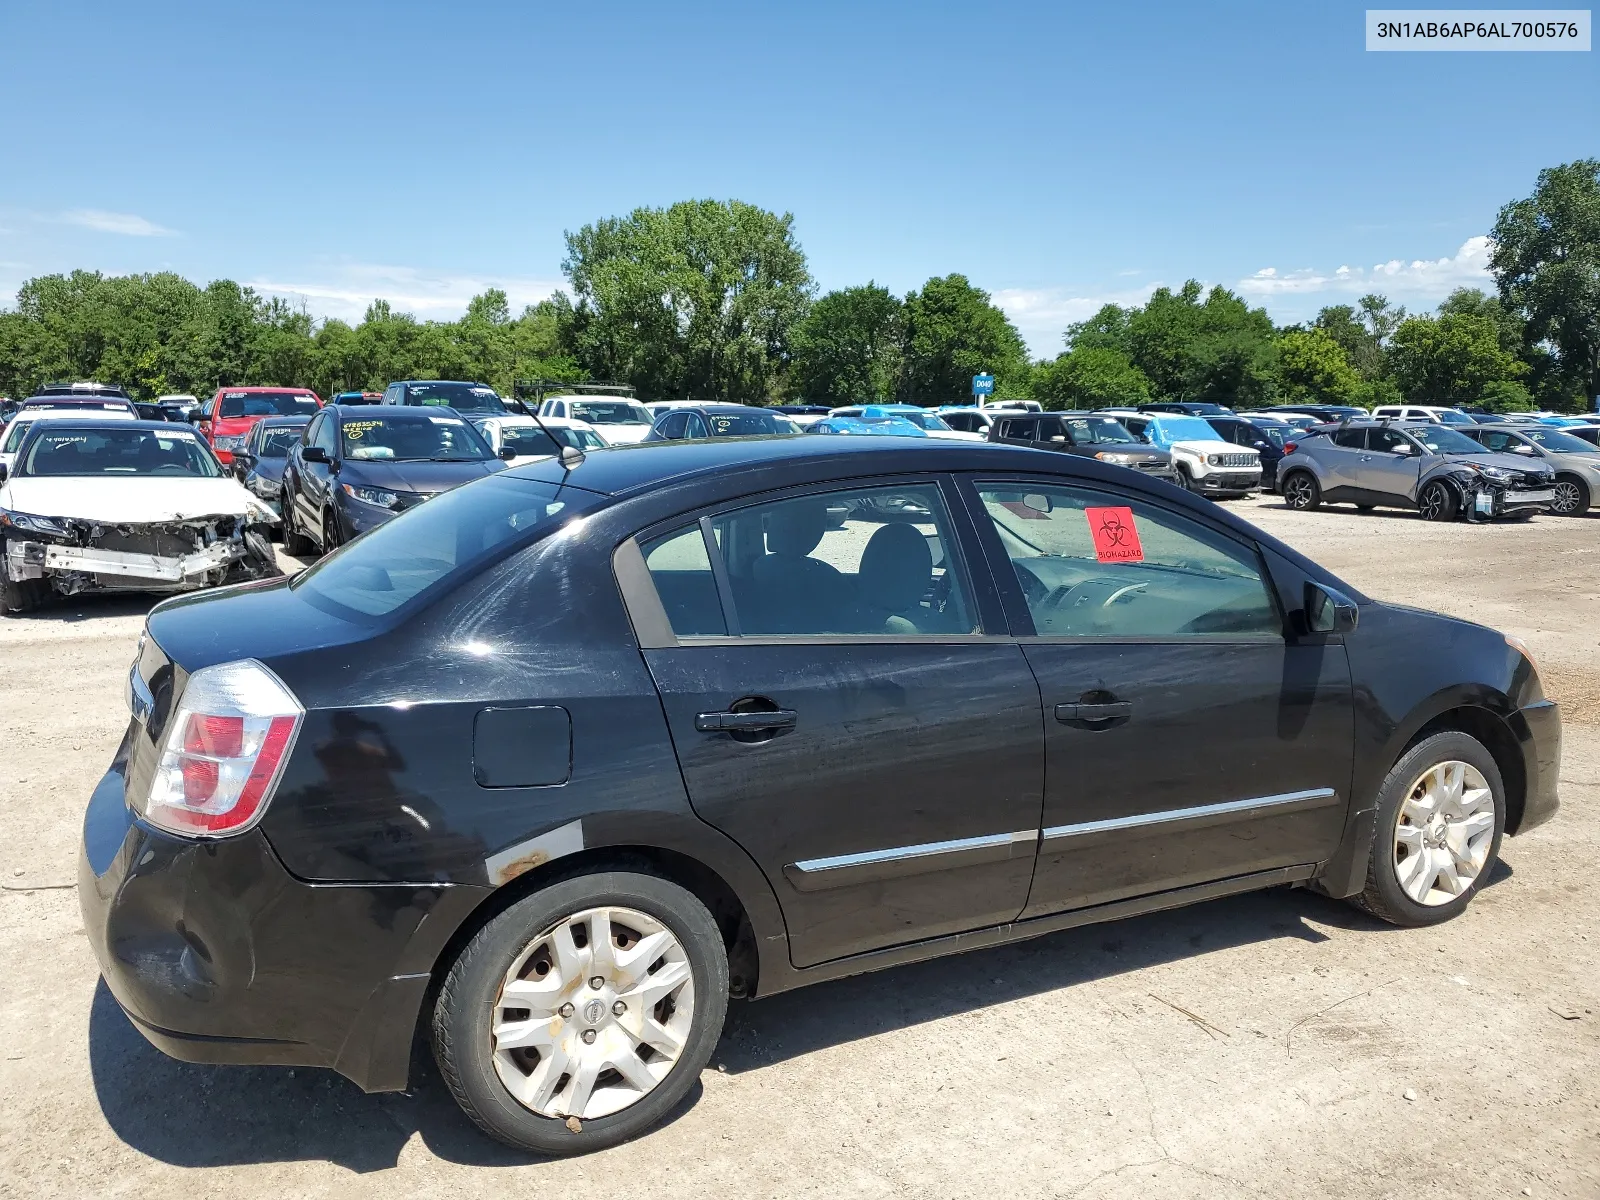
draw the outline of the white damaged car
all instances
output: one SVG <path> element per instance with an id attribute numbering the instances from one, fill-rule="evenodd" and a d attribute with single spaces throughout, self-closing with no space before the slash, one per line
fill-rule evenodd
<path id="1" fill-rule="evenodd" d="M 274 513 L 225 473 L 204 440 L 192 428 L 162 422 L 83 420 L 38 421 L 21 444 L 9 468 L 0 468 L 0 611 L 24 612 L 55 594 L 70 595 L 92 590 L 179 592 L 280 574 L 267 533 Z"/>

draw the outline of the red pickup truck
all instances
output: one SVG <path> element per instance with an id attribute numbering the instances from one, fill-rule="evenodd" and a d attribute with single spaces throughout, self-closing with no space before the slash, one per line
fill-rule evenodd
<path id="1" fill-rule="evenodd" d="M 242 446 L 255 423 L 266 416 L 315 414 L 324 402 L 311 389 L 255 386 L 221 388 L 203 405 L 196 425 L 224 465 L 232 462 L 232 451 Z"/>

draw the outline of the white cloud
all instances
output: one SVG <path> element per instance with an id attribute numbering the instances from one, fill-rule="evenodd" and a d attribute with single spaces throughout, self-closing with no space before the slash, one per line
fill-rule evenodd
<path id="1" fill-rule="evenodd" d="M 1236 289 L 1244 295 L 1270 300 L 1306 294 L 1331 293 L 1358 295 L 1377 290 L 1390 297 L 1436 303 L 1458 287 L 1492 287 L 1488 264 L 1493 245 L 1489 237 L 1481 235 L 1467 239 L 1455 255 L 1437 259 L 1393 260 L 1366 268 L 1343 265 L 1330 272 L 1307 268 L 1283 272 L 1268 266 L 1237 282 Z"/>
<path id="2" fill-rule="evenodd" d="M 1053 358 L 1065 349 L 1062 337 L 1068 325 L 1086 319 L 1108 303 L 1126 306 L 1143 304 L 1160 283 L 1153 281 L 1137 288 L 1087 295 L 1076 295 L 1064 288 L 1002 289 L 993 293 L 993 302 L 1004 311 L 1018 329 L 1034 358 Z"/>
<path id="3" fill-rule="evenodd" d="M 137 237 L 155 237 L 174 236 L 175 232 L 134 214 L 125 214 L 93 209 L 78 209 L 63 213 L 59 218 L 60 222 L 82 227 L 98 232 Z"/>
<path id="4" fill-rule="evenodd" d="M 343 264 L 316 278 L 293 281 L 256 278 L 245 282 L 256 291 L 300 302 L 314 315 L 358 322 L 373 299 L 385 299 L 395 311 L 409 313 L 420 319 L 452 320 L 462 316 L 470 299 L 490 288 L 505 290 L 513 316 L 525 306 L 549 297 L 560 284 L 554 281 L 518 277 L 434 274 L 407 267 L 370 264 Z"/>

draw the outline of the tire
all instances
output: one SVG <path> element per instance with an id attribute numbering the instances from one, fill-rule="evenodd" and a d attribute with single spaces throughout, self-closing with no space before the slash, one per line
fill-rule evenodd
<path id="1" fill-rule="evenodd" d="M 1186 466 L 1179 464 L 1174 464 L 1180 486 L 1192 494 L 1201 494 L 1201 489 L 1195 481 Z"/>
<path id="2" fill-rule="evenodd" d="M 1297 511 L 1311 511 L 1316 509 L 1323 503 L 1319 483 L 1309 471 L 1299 470 L 1290 473 L 1283 482 L 1282 491 L 1286 506 Z"/>
<path id="3" fill-rule="evenodd" d="M 1374 832 L 1365 888 L 1351 903 L 1392 924 L 1408 927 L 1432 925 L 1453 918 L 1463 911 L 1496 864 L 1505 822 L 1504 784 L 1494 758 L 1478 740 L 1456 730 L 1433 735 L 1408 750 L 1386 776 L 1378 792 Z M 1464 841 L 1467 825 L 1446 821 L 1444 845 L 1433 845 L 1439 839 L 1428 823 L 1419 824 L 1419 810 L 1428 807 L 1422 802 L 1406 803 L 1423 789 L 1433 769 L 1443 764 L 1464 765 L 1462 795 L 1470 799 L 1475 793 L 1473 771 L 1490 795 L 1477 798 L 1471 842 Z M 1417 881 L 1431 870 L 1431 861 L 1449 861 L 1463 887 L 1456 891 L 1441 872 L 1422 900 L 1414 893 L 1424 887 Z M 1406 837 L 1419 848 L 1401 853 L 1400 826 L 1402 815 L 1418 835 Z M 1455 850 L 1470 845 L 1474 866 L 1469 879 Z M 1408 874 L 1405 863 L 1417 864 Z M 1492 825 L 1482 826 L 1492 813 Z"/>
<path id="4" fill-rule="evenodd" d="M 1589 487 L 1586 482 L 1576 476 L 1568 475 L 1558 475 L 1555 484 L 1555 500 L 1550 510 L 1554 515 L 1565 516 L 1581 516 L 1587 513 L 1591 503 Z"/>
<path id="5" fill-rule="evenodd" d="M 322 554 L 330 554 L 345 542 L 340 528 L 337 513 L 330 508 L 323 512 L 322 527 Z"/>
<path id="6" fill-rule="evenodd" d="M 316 547 L 312 541 L 299 531 L 298 522 L 295 512 L 293 494 L 286 489 L 282 492 L 281 508 L 282 543 L 285 553 L 293 557 L 305 557 L 313 553 Z"/>
<path id="7" fill-rule="evenodd" d="M 1418 498 L 1418 510 L 1423 519 L 1438 522 L 1447 522 L 1456 518 L 1458 506 L 1457 497 L 1448 485 L 1441 481 L 1435 480 L 1424 487 Z"/>
<path id="8" fill-rule="evenodd" d="M 24 614 L 38 607 L 48 593 L 47 586 L 40 580 L 15 581 L 8 578 L 0 579 L 0 613 L 8 616 Z"/>
<path id="9" fill-rule="evenodd" d="M 464 1113 L 489 1135 L 518 1149 L 552 1155 L 582 1154 L 639 1136 L 667 1117 L 694 1085 L 720 1038 L 728 1002 L 728 963 L 722 936 L 708 909 L 688 891 L 656 876 L 618 871 L 584 875 L 558 882 L 516 903 L 487 923 L 467 944 L 445 978 L 432 1014 L 432 1045 L 441 1074 Z M 670 939 L 655 972 L 614 958 L 610 966 L 596 966 L 587 946 L 568 936 L 574 963 L 565 971 L 555 956 L 556 932 L 593 929 L 594 912 L 608 911 L 615 935 L 653 937 L 664 931 Z M 685 976 L 661 1002 L 646 998 L 654 1031 L 676 1021 L 677 1059 L 650 1048 L 648 1058 L 635 1050 L 648 1044 L 626 1027 L 645 1025 L 644 1005 L 635 1013 L 626 1005 L 641 980 L 660 979 L 668 970 Z M 536 1047 L 500 1049 L 494 1029 L 517 1031 L 520 1021 L 535 1032 L 529 1038 L 555 1039 L 549 1050 L 575 1069 L 553 1079 Z M 528 988 L 536 1006 L 514 1010 L 505 1004 L 505 989 L 515 983 Z M 628 1053 L 630 1074 L 664 1072 L 653 1085 L 632 1084 L 612 1063 Z M 541 1113 L 513 1096 L 506 1079 L 525 1086 Z M 585 976 L 594 970 L 607 980 L 600 993 L 593 992 Z M 598 1049 L 586 1051 L 579 1043 L 584 1033 L 599 1033 Z M 689 1016 L 662 1006 L 685 999 Z M 592 1116 L 563 1116 L 571 1106 L 583 1106 Z M 586 1101 L 578 1089 L 585 1077 L 593 1086 Z M 607 946 L 627 948 L 614 937 Z M 647 928 L 630 930 L 630 919 Z"/>
<path id="10" fill-rule="evenodd" d="M 1368 503 L 1362 503 L 1356 505 L 1357 510 L 1361 512 L 1370 512 L 1375 510 L 1376 505 Z"/>

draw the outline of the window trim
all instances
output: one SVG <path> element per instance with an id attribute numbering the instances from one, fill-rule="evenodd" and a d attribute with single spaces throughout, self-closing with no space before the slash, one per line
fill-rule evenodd
<path id="1" fill-rule="evenodd" d="M 613 573 L 641 649 L 666 649 L 705 646 L 926 644 L 956 645 L 1016 640 L 1009 631 L 1000 592 L 985 567 L 964 498 L 949 475 L 917 473 L 900 476 L 866 476 L 804 484 L 739 497 L 666 517 L 634 532 L 612 552 Z M 967 633 L 899 634 L 765 634 L 675 635 L 643 558 L 642 544 L 690 525 L 699 525 L 723 608 L 723 620 L 730 632 L 740 628 L 731 593 L 731 583 L 712 525 L 716 516 L 808 495 L 925 485 L 937 489 L 949 524 L 957 579 L 978 629 Z"/>
<path id="2" fill-rule="evenodd" d="M 1179 510 L 1142 491 L 1117 491 L 1095 481 L 1022 475 L 1006 476 L 991 472 L 964 472 L 955 478 L 1001 598 L 1015 641 L 1024 644 L 1087 644 L 1102 645 L 1287 644 L 1291 642 L 1288 607 L 1259 544 L 1200 514 Z M 1014 484 L 1077 490 L 1102 495 L 1124 504 L 1131 500 L 1150 506 L 1215 533 L 1249 555 L 1256 562 L 1259 579 L 1278 618 L 1279 632 L 1271 634 L 1226 633 L 1141 635 L 1042 634 L 1037 631 L 1010 558 L 979 494 L 979 485 L 993 483 Z"/>

